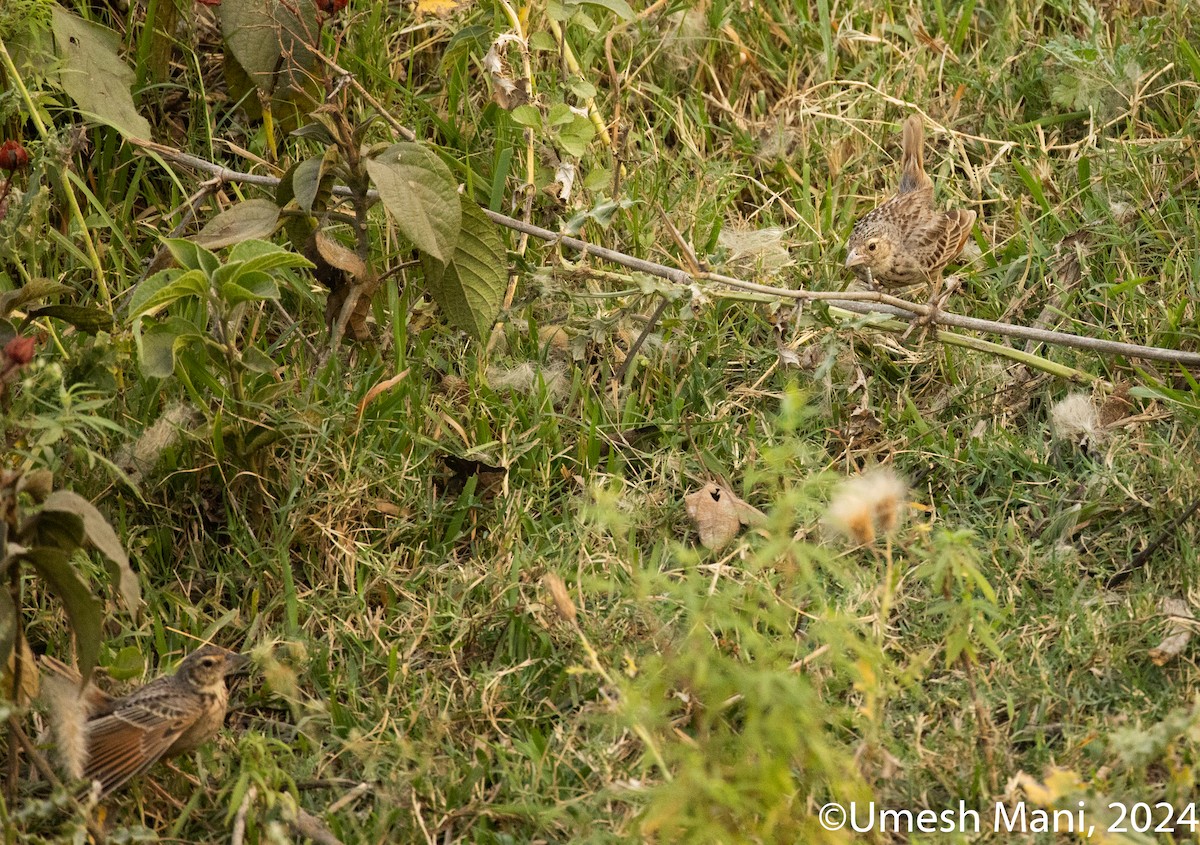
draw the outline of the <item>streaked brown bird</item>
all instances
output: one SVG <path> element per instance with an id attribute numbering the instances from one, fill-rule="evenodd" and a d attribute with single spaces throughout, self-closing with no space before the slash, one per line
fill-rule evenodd
<path id="1" fill-rule="evenodd" d="M 921 117 L 913 114 L 905 121 L 902 137 L 902 175 L 896 195 L 858 220 L 849 238 L 845 266 L 873 286 L 899 287 L 928 282 L 934 286 L 930 304 L 936 303 L 943 270 L 963 249 L 977 216 L 975 211 L 958 209 L 944 212 L 938 211 L 934 205 L 932 181 L 925 171 L 923 156 L 923 126 Z"/>
<path id="2" fill-rule="evenodd" d="M 87 761 L 84 767 L 84 779 L 101 783 L 101 795 L 107 795 L 163 759 L 192 751 L 215 736 L 223 724 L 228 702 L 227 675 L 243 666 L 248 660 L 246 656 L 209 644 L 191 653 L 182 661 L 173 675 L 164 675 L 122 697 L 112 698 L 102 694 L 87 698 L 88 716 L 86 725 Z"/>

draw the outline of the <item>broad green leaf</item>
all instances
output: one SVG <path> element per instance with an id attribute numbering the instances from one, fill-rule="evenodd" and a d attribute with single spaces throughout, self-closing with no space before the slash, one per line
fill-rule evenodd
<path id="1" fill-rule="evenodd" d="M 127 137 L 151 139 L 151 130 L 147 120 L 138 113 L 129 90 L 135 80 L 135 73 L 117 56 L 121 41 L 119 34 L 97 24 L 85 21 L 56 3 L 53 7 L 53 28 L 57 53 L 61 63 L 60 80 L 63 88 L 82 113 L 114 128 Z"/>
<path id="2" fill-rule="evenodd" d="M 519 125 L 537 129 L 541 128 L 541 115 L 537 108 L 527 104 L 523 104 L 518 106 L 511 111 L 511 117 L 514 123 Z"/>
<path id="3" fill-rule="evenodd" d="M 609 10 L 625 21 L 632 20 L 635 14 L 629 4 L 624 0 L 579 0 L 584 4 L 598 6 Z"/>
<path id="4" fill-rule="evenodd" d="M 223 0 L 217 10 L 226 47 L 257 88 L 269 94 L 286 87 L 304 88 L 308 82 L 305 71 L 315 72 L 319 65 L 309 45 L 317 32 L 315 8 L 312 0 Z"/>
<path id="5" fill-rule="evenodd" d="M 259 240 L 249 240 L 234 246 L 229 253 L 229 260 L 243 261 L 243 271 L 264 271 L 268 272 L 279 269 L 313 267 L 312 262 L 297 253 L 272 243 Z"/>
<path id="6" fill-rule="evenodd" d="M 209 274 L 215 271 L 220 263 L 219 259 L 214 253 L 191 240 L 176 238 L 164 238 L 163 242 L 177 262 L 185 269 L 202 271 Z"/>
<path id="7" fill-rule="evenodd" d="M 529 47 L 531 51 L 554 51 L 558 49 L 558 43 L 548 31 L 542 30 L 538 30 L 530 35 L 529 40 Z"/>
<path id="8" fill-rule="evenodd" d="M 312 212 L 315 206 L 319 208 L 327 205 L 332 189 L 334 170 L 338 160 L 337 147 L 329 146 L 323 156 L 309 158 L 298 165 L 293 175 L 292 186 L 295 198 L 300 209 L 307 212 Z"/>
<path id="9" fill-rule="evenodd" d="M 178 351 L 192 341 L 204 337 L 197 327 L 182 318 L 172 317 L 161 323 L 154 324 L 143 330 L 135 333 L 142 369 L 147 376 L 158 378 L 167 378 L 173 374 Z"/>
<path id="10" fill-rule="evenodd" d="M 42 509 L 27 516 L 21 523 L 18 534 L 21 544 L 29 548 L 52 548 L 72 553 L 82 546 L 86 537 L 85 529 L 81 516 Z"/>
<path id="11" fill-rule="evenodd" d="M 159 273 L 139 285 L 130 301 L 129 314 L 132 320 L 150 314 L 186 296 L 205 296 L 209 287 L 208 277 L 200 270 L 188 270 L 181 273 L 177 270 L 167 270 Z"/>
<path id="12" fill-rule="evenodd" d="M 486 340 L 499 313 L 507 283 L 507 255 L 498 228 L 471 199 L 461 197 L 463 228 L 452 262 L 443 268 L 428 256 L 422 256 L 428 288 L 434 298 L 452 321 L 480 341 Z"/>
<path id="13" fill-rule="evenodd" d="M 316 141 L 322 145 L 329 145 L 334 144 L 334 137 L 326 127 L 318 122 L 307 123 L 290 133 L 294 137 L 311 139 Z"/>
<path id="14" fill-rule="evenodd" d="M 256 347 L 250 346 L 243 350 L 241 354 L 241 361 L 246 368 L 254 372 L 267 374 L 276 372 L 280 365 Z"/>
<path id="15" fill-rule="evenodd" d="M 570 125 L 561 130 L 558 139 L 560 145 L 570 156 L 579 157 L 583 155 L 589 142 L 594 138 L 596 130 L 593 124 L 587 119 L 574 114 Z"/>
<path id="16" fill-rule="evenodd" d="M 132 612 L 136 612 L 141 605 L 141 597 L 139 583 L 130 566 L 128 556 L 110 523 L 90 501 L 73 492 L 64 490 L 51 493 L 42 505 L 42 511 L 55 511 L 77 515 L 82 521 L 83 530 L 87 541 L 107 558 L 111 577 L 126 607 Z"/>
<path id="17" fill-rule="evenodd" d="M 279 295 L 279 289 L 274 279 L 267 273 L 258 271 L 239 273 L 234 280 L 223 284 L 220 289 L 221 298 L 231 305 L 248 301 L 260 301 L 268 299 L 277 299 Z"/>
<path id="18" fill-rule="evenodd" d="M 77 658 L 80 672 L 85 680 L 89 678 L 98 658 L 102 636 L 102 609 L 100 603 L 92 594 L 70 563 L 71 553 L 63 550 L 43 547 L 29 550 L 23 556 L 33 567 L 63 604 L 75 637 Z"/>
<path id="19" fill-rule="evenodd" d="M 194 243 L 212 249 L 216 249 L 250 239 L 260 239 L 268 237 L 274 233 L 279 223 L 279 209 L 274 202 L 264 199 L 254 199 L 242 202 L 223 211 L 207 223 L 192 239 Z"/>
<path id="20" fill-rule="evenodd" d="M 550 106 L 547 116 L 547 124 L 551 126 L 558 126 L 571 123 L 576 116 L 569 106 L 563 103 L 557 103 Z"/>
<path id="21" fill-rule="evenodd" d="M 221 293 L 226 285 L 232 282 L 236 282 L 242 271 L 243 266 L 243 262 L 231 259 L 222 264 L 211 276 L 212 289 Z"/>
<path id="22" fill-rule="evenodd" d="M 140 650 L 135 646 L 126 646 L 119 650 L 115 658 L 104 667 L 107 675 L 116 681 L 129 680 L 142 677 L 145 672 L 145 660 Z"/>
<path id="23" fill-rule="evenodd" d="M 316 227 L 314 218 L 294 215 L 289 215 L 283 218 L 284 229 L 294 249 L 302 249 Z M 287 207 L 295 198 L 293 184 L 295 172 L 299 165 L 297 164 L 288 169 L 284 174 L 276 190 L 275 202 L 278 207 L 282 209 Z"/>
<path id="24" fill-rule="evenodd" d="M 456 182 L 446 165 L 431 150 L 414 143 L 402 142 L 390 146 L 377 157 L 366 161 L 367 172 L 404 237 L 419 250 L 443 263 L 447 263 L 454 252 L 463 220 Z"/>
<path id="25" fill-rule="evenodd" d="M 52 296 L 56 296 L 71 293 L 72 289 L 67 286 L 41 277 L 33 279 L 17 289 L 0 294 L 0 316 L 4 316 L 34 301 Z"/>
<path id="26" fill-rule="evenodd" d="M 113 324 L 112 315 L 102 309 L 83 306 L 61 304 L 45 306 L 28 311 L 29 320 L 40 317 L 49 317 L 63 321 L 88 334 L 95 334 L 99 331 L 107 331 L 111 329 Z"/>

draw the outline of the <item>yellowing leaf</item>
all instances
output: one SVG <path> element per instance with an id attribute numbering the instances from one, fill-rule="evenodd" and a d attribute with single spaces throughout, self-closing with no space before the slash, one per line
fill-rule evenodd
<path id="1" fill-rule="evenodd" d="M 454 0 L 418 0 L 416 7 L 417 17 L 423 17 L 428 16 L 445 17 L 460 7 L 461 3 Z"/>
<path id="2" fill-rule="evenodd" d="M 130 92 L 136 74 L 117 56 L 121 38 L 113 31 L 82 19 L 54 3 L 52 7 L 55 47 L 62 64 L 60 77 L 62 86 L 84 115 L 113 127 L 127 137 L 151 139 L 150 124 L 137 111 Z"/>

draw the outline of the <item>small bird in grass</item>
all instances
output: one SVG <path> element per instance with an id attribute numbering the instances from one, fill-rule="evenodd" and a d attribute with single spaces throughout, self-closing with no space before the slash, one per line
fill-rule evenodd
<path id="1" fill-rule="evenodd" d="M 958 209 L 944 212 L 935 209 L 933 198 L 933 182 L 925 171 L 923 157 L 923 125 L 919 115 L 912 115 L 905 121 L 902 137 L 902 175 L 896 195 L 858 220 L 850 236 L 845 266 L 873 286 L 900 287 L 927 282 L 933 285 L 929 304 L 936 309 L 940 291 L 942 271 L 962 251 L 976 219 L 976 211 Z"/>
<path id="2" fill-rule="evenodd" d="M 162 759 L 191 751 L 214 737 L 223 724 L 228 700 L 226 676 L 249 661 L 246 656 L 209 644 L 191 653 L 182 661 L 174 674 L 162 676 L 122 697 L 110 698 L 102 694 L 87 701 L 87 718 L 85 729 L 87 752 L 82 774 L 86 780 L 99 782 L 102 796 L 112 792 Z"/>

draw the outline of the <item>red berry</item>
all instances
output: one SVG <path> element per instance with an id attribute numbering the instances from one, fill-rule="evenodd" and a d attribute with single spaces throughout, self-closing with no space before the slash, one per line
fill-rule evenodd
<path id="1" fill-rule="evenodd" d="M 348 5 L 348 0 L 316 0 L 316 5 L 319 10 L 328 15 L 333 15 L 338 13 Z"/>
<path id="2" fill-rule="evenodd" d="M 25 168 L 28 164 L 29 158 L 27 150 L 17 141 L 9 139 L 0 146 L 0 169 L 8 171 L 14 171 Z"/>
<path id="3" fill-rule="evenodd" d="M 3 352 L 6 359 L 13 365 L 19 366 L 27 364 L 33 359 L 36 340 L 32 337 L 18 336 L 12 338 L 5 346 Z"/>

